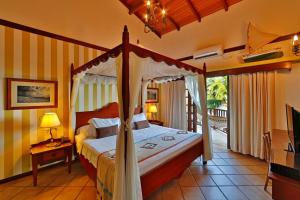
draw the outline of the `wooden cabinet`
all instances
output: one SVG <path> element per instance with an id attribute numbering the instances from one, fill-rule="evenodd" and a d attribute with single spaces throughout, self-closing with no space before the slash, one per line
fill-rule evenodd
<path id="1" fill-rule="evenodd" d="M 38 168 L 39 164 L 40 166 L 52 163 L 57 161 L 64 160 L 68 167 L 68 172 L 71 173 L 72 152 L 72 145 L 73 144 L 68 141 L 67 141 L 56 147 L 48 147 L 46 146 L 47 142 L 43 142 L 38 144 L 32 145 L 31 150 L 32 161 L 32 165 L 33 185 L 36 186 L 37 184 L 37 179 Z"/>

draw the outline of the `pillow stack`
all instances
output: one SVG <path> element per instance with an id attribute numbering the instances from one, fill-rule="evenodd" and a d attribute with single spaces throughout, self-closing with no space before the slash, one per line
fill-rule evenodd
<path id="1" fill-rule="evenodd" d="M 139 130 L 137 129 L 141 129 L 148 128 L 150 126 L 148 120 L 147 121 L 145 114 L 143 113 L 139 113 L 141 114 L 137 114 L 133 116 L 133 128 Z"/>
<path id="2" fill-rule="evenodd" d="M 96 131 L 95 132 L 95 138 L 100 139 L 98 138 L 102 138 L 112 136 L 117 134 L 119 125 L 120 123 L 120 119 L 118 118 L 91 118 L 93 119 L 89 120 L 90 125 L 94 127 Z"/>

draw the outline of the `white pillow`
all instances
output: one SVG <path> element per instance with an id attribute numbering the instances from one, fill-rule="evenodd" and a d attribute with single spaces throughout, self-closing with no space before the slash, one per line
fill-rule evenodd
<path id="1" fill-rule="evenodd" d="M 94 126 L 95 125 L 90 124 L 88 125 L 87 125 L 80 127 L 77 131 L 77 135 L 75 136 L 79 136 L 84 139 L 87 138 L 96 138 L 96 130 Z"/>
<path id="2" fill-rule="evenodd" d="M 118 127 L 120 123 L 120 119 L 118 118 L 93 118 L 88 121 L 89 123 L 94 125 L 95 128 L 100 128 L 113 126 L 118 125 Z"/>
<path id="3" fill-rule="evenodd" d="M 134 122 L 143 121 L 147 120 L 145 114 L 143 113 L 139 113 L 141 114 L 136 114 L 133 116 L 133 120 L 132 121 Z"/>

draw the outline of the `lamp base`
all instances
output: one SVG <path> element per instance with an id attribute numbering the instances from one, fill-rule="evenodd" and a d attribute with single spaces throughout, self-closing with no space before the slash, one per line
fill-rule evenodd
<path id="1" fill-rule="evenodd" d="M 51 142 L 47 144 L 46 143 L 46 147 L 50 147 L 48 148 L 53 147 L 57 147 L 61 145 L 61 142 Z"/>

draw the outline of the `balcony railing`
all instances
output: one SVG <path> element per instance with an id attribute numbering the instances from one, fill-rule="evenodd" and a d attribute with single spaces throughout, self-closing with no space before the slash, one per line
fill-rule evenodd
<path id="1" fill-rule="evenodd" d="M 227 110 L 219 109 L 208 109 L 208 112 L 209 116 L 218 117 L 228 118 L 227 117 Z"/>

